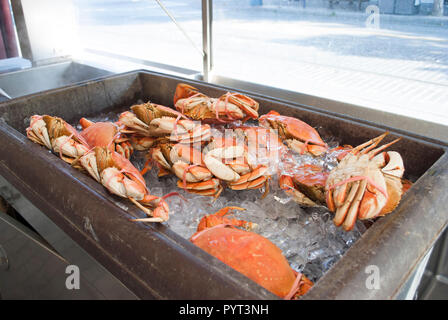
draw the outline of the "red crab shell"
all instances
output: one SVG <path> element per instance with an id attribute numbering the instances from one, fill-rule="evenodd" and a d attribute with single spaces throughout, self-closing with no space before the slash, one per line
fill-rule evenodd
<path id="1" fill-rule="evenodd" d="M 270 111 L 270 112 L 260 117 L 259 120 L 260 125 L 278 130 L 278 135 L 283 139 L 293 139 L 305 143 L 299 148 L 301 149 L 300 153 L 302 154 L 306 151 L 317 156 L 325 152 L 328 148 L 327 146 L 320 136 L 316 129 L 315 129 L 306 123 L 296 118 L 281 115 L 275 111 Z"/>
<path id="2" fill-rule="evenodd" d="M 190 240 L 196 245 L 223 262 L 246 276 L 271 292 L 283 298 L 289 294 L 296 280 L 296 274 L 289 264 L 279 248 L 267 239 L 255 233 L 234 228 L 220 227 L 207 229 L 193 235 Z M 302 275 L 302 284 L 297 294 L 302 295 L 312 286 L 312 282 Z"/>
<path id="3" fill-rule="evenodd" d="M 118 131 L 117 127 L 113 123 L 109 122 L 96 122 L 83 129 L 80 134 L 87 142 L 89 146 L 108 147 L 112 150 L 114 150 L 111 143 L 115 137 Z M 80 119 L 85 121 L 84 118 Z"/>

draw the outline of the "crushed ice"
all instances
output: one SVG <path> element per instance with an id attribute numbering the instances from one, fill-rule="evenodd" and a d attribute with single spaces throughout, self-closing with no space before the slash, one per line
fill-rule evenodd
<path id="1" fill-rule="evenodd" d="M 237 206 L 246 209 L 245 211 L 234 211 L 233 216 L 238 219 L 250 221 L 258 225 L 253 231 L 267 238 L 280 248 L 294 270 L 303 272 L 313 281 L 317 281 L 349 248 L 362 234 L 366 229 L 363 223 L 358 221 L 352 231 L 346 232 L 332 224 L 333 215 L 324 207 L 302 208 L 275 185 L 279 182 L 274 177 L 270 183 L 270 193 L 262 200 L 263 190 L 253 190 L 237 191 L 226 189 L 214 202 L 212 197 L 206 197 L 185 192 L 176 186 L 178 180 L 175 176 L 157 177 L 157 169 L 153 168 L 145 176 L 149 191 L 156 196 L 162 196 L 174 191 L 180 193 L 187 201 L 183 200 L 179 197 L 172 197 L 165 199 L 170 208 L 170 218 L 165 224 L 187 240 L 195 233 L 200 220 L 204 215 L 214 213 L 225 206 Z M 133 162 L 141 170 L 145 161 L 143 153 L 134 153 Z"/>

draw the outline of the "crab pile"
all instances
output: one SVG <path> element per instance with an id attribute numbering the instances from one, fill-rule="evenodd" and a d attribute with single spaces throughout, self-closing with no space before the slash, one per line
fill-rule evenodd
<path id="1" fill-rule="evenodd" d="M 28 138 L 34 142 L 42 145 L 58 154 L 60 158 L 74 167 L 89 174 L 93 178 L 100 183 L 111 193 L 130 200 L 149 216 L 145 221 L 154 222 L 162 222 L 168 220 L 169 209 L 163 197 L 152 196 L 149 192 L 145 180 L 141 174 L 127 158 L 131 149 L 125 151 L 120 147 L 117 152 L 117 145 L 127 140 L 117 139 L 120 130 L 118 125 L 111 123 L 89 123 L 83 131 L 79 132 L 72 126 L 64 120 L 58 117 L 46 115 L 33 115 L 30 120 L 30 125 L 26 130 Z"/>
<path id="2" fill-rule="evenodd" d="M 173 104 L 175 109 L 150 102 L 137 104 L 119 115 L 117 122 L 103 121 L 94 122 L 85 118 L 80 119 L 80 132 L 59 117 L 46 115 L 34 115 L 26 132 L 29 139 L 48 148 L 73 167 L 87 173 L 111 193 L 128 199 L 145 213 L 144 217 L 132 220 L 144 222 L 168 222 L 170 209 L 166 198 L 179 193 L 151 194 L 144 177 L 148 171 L 156 171 L 159 178 L 173 176 L 179 189 L 193 195 L 211 197 L 216 202 L 224 191 L 245 192 L 249 190 L 261 190 L 260 197 L 265 198 L 273 187 L 275 194 L 281 190 L 302 207 L 325 207 L 334 214 L 333 223 L 347 232 L 353 229 L 358 220 L 373 219 L 393 211 L 411 183 L 403 179 L 404 169 L 403 160 L 398 152 L 385 150 L 400 140 L 380 145 L 387 132 L 356 147 L 346 145 L 331 147 L 323 140 L 316 129 L 298 118 L 282 115 L 275 111 L 259 116 L 259 103 L 243 94 L 229 92 L 217 98 L 210 97 L 191 86 L 180 83 L 176 88 Z M 301 296 L 312 286 L 312 282 L 291 268 L 279 248 L 257 232 L 256 223 L 228 217 L 228 211 L 244 209 L 236 207 L 226 207 L 211 215 L 203 215 L 196 234 L 191 237 L 192 242 L 279 296 L 288 299 Z M 131 161 L 135 153 L 146 156 L 144 165 L 138 170 Z M 250 243 L 258 243 L 264 253 L 258 261 L 249 257 L 259 255 Z M 274 268 L 279 273 L 268 277 L 262 274 Z M 229 237 L 241 239 L 231 245 L 225 240 Z M 265 282 L 264 278 L 274 278 L 279 281 Z M 210 246 L 210 242 L 221 244 L 217 247 Z M 264 267 L 259 270 L 253 267 L 257 264 Z M 323 165 L 330 158 L 332 165 Z"/>

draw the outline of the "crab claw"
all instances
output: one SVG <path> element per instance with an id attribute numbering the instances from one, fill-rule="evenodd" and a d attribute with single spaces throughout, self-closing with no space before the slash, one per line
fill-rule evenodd
<path id="1" fill-rule="evenodd" d="M 268 169 L 268 167 L 260 165 L 256 168 L 250 172 L 241 176 L 237 181 L 229 183 L 229 187 L 234 190 L 257 189 L 263 186 L 268 186 L 268 178 L 265 174 Z"/>
<path id="2" fill-rule="evenodd" d="M 153 146 L 155 145 L 158 140 L 157 138 L 151 137 L 142 136 L 134 135 L 130 135 L 130 140 L 132 147 L 136 150 L 140 151 L 144 151 L 149 149 Z"/>
<path id="3" fill-rule="evenodd" d="M 210 180 L 213 176 L 210 171 L 206 168 L 198 165 L 190 165 L 182 161 L 178 161 L 172 165 L 172 169 L 174 173 L 178 178 L 187 182 L 197 182 Z"/>
<path id="4" fill-rule="evenodd" d="M 183 83 L 179 83 L 176 88 L 175 94 L 174 97 L 174 104 L 175 106 L 178 100 L 188 98 L 194 95 L 199 93 L 198 89 L 194 87 Z"/>
<path id="5" fill-rule="evenodd" d="M 220 179 L 213 178 L 208 180 L 199 182 L 187 182 L 180 180 L 177 182 L 177 186 L 187 191 L 188 192 L 197 194 L 205 196 L 212 196 L 216 198 L 219 196 L 223 189 L 220 183 Z"/>
<path id="6" fill-rule="evenodd" d="M 225 102 L 227 98 L 229 103 L 237 106 L 237 107 L 245 112 L 248 118 L 257 119 L 259 115 L 258 116 L 259 103 L 247 96 L 237 93 L 228 93 L 221 97 L 220 100 L 224 99 Z"/>
<path id="7" fill-rule="evenodd" d="M 129 178 L 124 174 L 120 172 L 121 171 L 114 167 L 108 167 L 103 170 L 101 174 L 101 181 L 104 186 L 112 193 L 121 197 L 128 198 L 132 198 L 138 200 L 143 200 L 145 195 L 146 191 L 145 187 L 141 184 Z"/>
<path id="8" fill-rule="evenodd" d="M 230 167 L 225 164 L 222 160 L 242 157 L 244 154 L 244 148 L 241 146 L 230 146 L 226 147 L 221 147 L 213 149 L 208 152 L 204 158 L 204 162 L 208 169 L 217 177 L 222 180 L 227 181 L 235 182 L 239 180 L 241 176 Z"/>
<path id="9" fill-rule="evenodd" d="M 150 195 L 146 195 L 142 200 L 138 202 L 138 206 L 142 204 L 149 206 L 156 207 L 150 213 L 146 212 L 150 217 L 144 218 L 131 219 L 133 221 L 146 222 L 164 222 L 169 220 L 169 208 L 165 200 L 159 197 Z"/>
<path id="10" fill-rule="evenodd" d="M 169 208 L 165 201 L 160 201 L 160 204 L 154 209 L 152 214 L 155 220 L 156 219 L 160 219 L 161 220 L 157 222 L 163 222 L 168 221 L 169 217 Z"/>
<path id="11" fill-rule="evenodd" d="M 379 214 L 381 216 L 386 214 L 394 210 L 400 201 L 402 196 L 405 192 L 407 186 L 403 186 L 402 179 L 404 172 L 404 167 L 403 160 L 401 156 L 398 152 L 392 151 L 386 151 L 388 152 L 383 152 L 374 157 L 372 161 L 376 161 L 378 166 L 384 174 L 388 196 L 388 200 L 386 204 Z"/>
<path id="12" fill-rule="evenodd" d="M 216 213 L 204 216 L 200 221 L 197 228 L 197 232 L 222 224 L 227 224 L 232 225 L 237 227 L 241 227 L 249 231 L 256 227 L 255 223 L 244 221 L 246 220 L 240 220 L 233 218 L 227 218 L 226 215 L 228 215 L 230 210 L 235 210 L 244 211 L 244 208 L 238 207 L 228 206 L 230 207 L 225 207 L 221 209 Z"/>
<path id="13" fill-rule="evenodd" d="M 129 111 L 124 111 L 126 112 L 121 113 L 119 117 L 119 122 L 123 124 L 127 129 L 126 129 L 128 133 L 139 133 L 145 135 L 149 130 L 149 125 L 144 122 L 138 118 L 135 114 Z"/>
<path id="14" fill-rule="evenodd" d="M 85 129 L 89 127 L 95 123 L 83 117 L 79 121 L 79 123 L 83 129 Z"/>
<path id="15" fill-rule="evenodd" d="M 317 204 L 306 196 L 306 195 L 298 190 L 295 185 L 292 177 L 287 175 L 282 175 L 279 180 L 279 184 L 281 189 L 285 190 L 285 192 L 289 195 L 298 203 L 305 206 L 316 206 Z"/>
<path id="16" fill-rule="evenodd" d="M 398 152 L 394 151 L 390 151 L 386 152 L 383 152 L 375 156 L 372 160 L 376 162 L 378 166 L 384 174 L 387 174 L 398 178 L 402 178 L 404 173 L 404 167 L 403 160 L 401 156 Z"/>

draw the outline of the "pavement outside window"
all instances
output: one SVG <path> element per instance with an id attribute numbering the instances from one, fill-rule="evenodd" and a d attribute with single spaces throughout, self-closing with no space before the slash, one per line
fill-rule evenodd
<path id="1" fill-rule="evenodd" d="M 213 70 L 214 74 L 263 84 L 404 115 L 441 124 L 448 125 L 448 17 L 436 17 L 419 14 L 409 15 L 379 14 L 379 28 L 366 28 L 366 22 L 369 16 L 364 10 L 370 2 L 362 2 L 361 9 L 335 4 L 333 10 L 326 7 L 313 7 L 310 0 L 303 9 L 303 3 L 292 1 L 234 1 L 214 0 L 213 5 Z M 79 15 L 79 35 L 83 47 L 116 53 L 200 71 L 202 67 L 202 58 L 196 49 L 154 1 L 78 1 Z M 201 1 L 163 0 L 164 4 L 196 44 L 201 48 Z"/>

